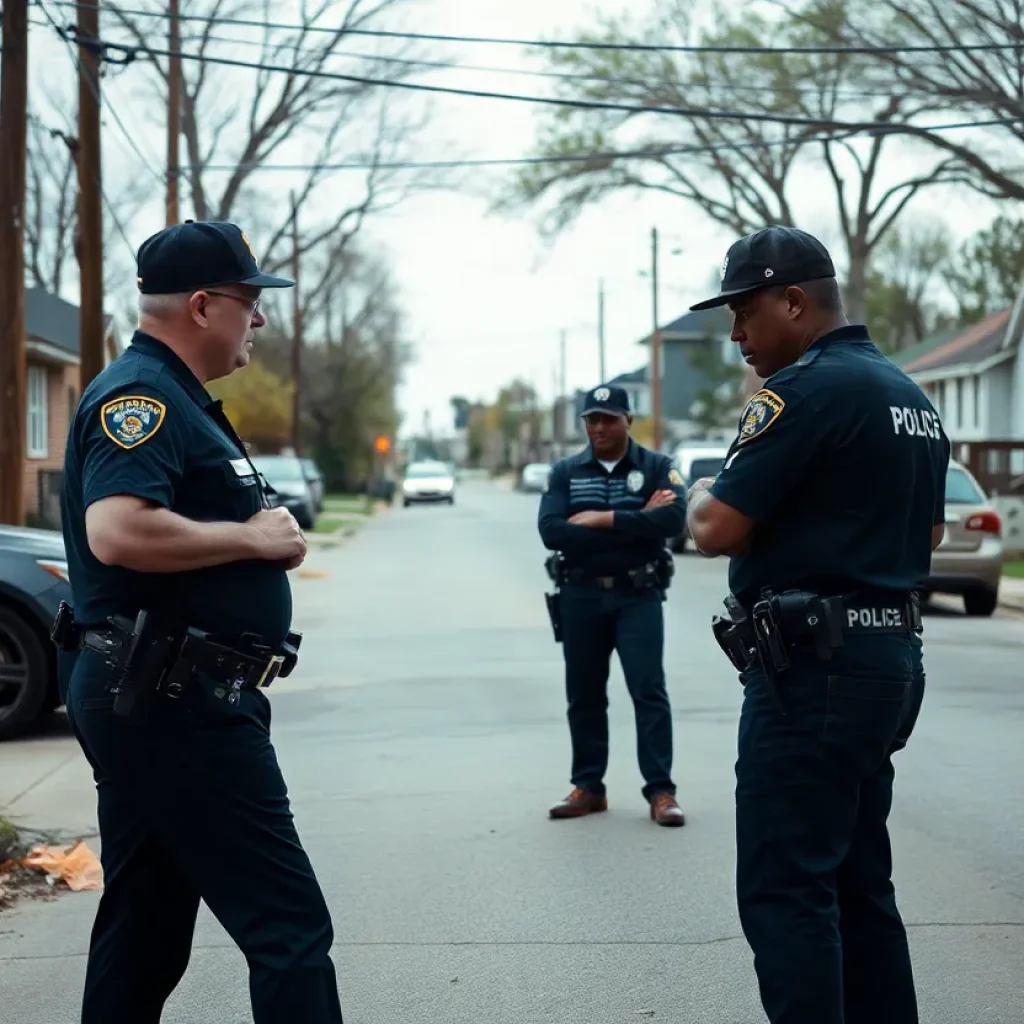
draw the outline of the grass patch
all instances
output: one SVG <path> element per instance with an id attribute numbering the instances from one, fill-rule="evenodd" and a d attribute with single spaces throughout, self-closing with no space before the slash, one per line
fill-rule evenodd
<path id="1" fill-rule="evenodd" d="M 1003 565 L 1003 575 L 1015 578 L 1024 578 L 1024 558 L 1019 558 L 1006 561 Z"/>
<path id="2" fill-rule="evenodd" d="M 0 864 L 19 855 L 19 836 L 15 826 L 5 818 L 0 817 Z"/>

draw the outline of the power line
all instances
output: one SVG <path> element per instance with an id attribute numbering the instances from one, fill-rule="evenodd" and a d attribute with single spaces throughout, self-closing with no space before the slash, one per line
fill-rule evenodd
<path id="1" fill-rule="evenodd" d="M 101 105 L 105 105 L 112 118 L 131 148 L 149 173 L 161 184 L 165 183 L 165 178 L 155 170 L 141 150 L 133 135 L 129 132 L 109 97 L 104 94 L 100 100 Z M 41 2 L 36 4 L 46 17 L 49 24 L 65 42 L 69 50 L 69 54 L 77 70 L 78 64 L 78 57 L 70 40 L 50 13 Z M 90 78 L 89 83 L 90 90 L 95 94 L 96 90 Z M 40 27 L 48 27 L 38 22 L 31 22 Z M 115 216 L 115 226 L 117 221 Z"/>
<path id="2" fill-rule="evenodd" d="M 582 73 L 549 71 L 470 64 L 450 61 L 438 61 L 332 50 L 329 56 L 386 64 L 444 70 L 476 72 L 563 81 L 573 81 L 644 87 L 650 84 L 644 80 Z M 765 85 L 743 85 L 731 83 L 691 82 L 685 83 L 688 88 L 713 88 L 717 91 L 747 93 L 785 92 L 797 95 L 820 95 L 821 89 Z M 264 49 L 266 44 L 258 40 L 222 36 L 204 32 L 201 41 L 205 44 L 210 42 Z M 891 92 L 840 90 L 834 94 L 837 99 L 865 99 L 880 98 L 891 99 Z M 302 53 L 304 49 L 302 43 L 275 42 L 274 47 Z M 918 91 L 908 90 L 906 95 L 922 95 Z M 110 45 L 135 45 L 115 42 Z"/>
<path id="3" fill-rule="evenodd" d="M 211 64 L 314 78 L 428 93 L 556 106 L 564 108 L 599 110 L 668 115 L 707 120 L 734 120 L 806 127 L 832 127 L 838 130 L 851 131 L 878 128 L 877 122 L 843 122 L 821 117 L 814 118 L 780 114 L 631 104 L 610 101 L 580 100 L 506 93 L 488 90 L 466 89 L 353 75 L 313 68 L 302 68 L 222 57 L 215 57 L 147 47 L 138 47 L 93 40 L 79 40 L 74 29 L 70 28 L 65 32 L 80 45 L 97 46 L 106 57 L 107 50 L 118 50 L 125 54 L 123 63 L 134 59 L 140 52 L 152 56 L 174 57 Z M 900 126 L 904 132 L 917 135 L 928 134 L 927 126 Z M 991 124 L 1008 124 L 1022 121 L 1024 117 L 1016 117 L 997 121 Z"/>
<path id="4" fill-rule="evenodd" d="M 1024 42 L 957 44 L 934 44 L 877 46 L 761 47 L 704 45 L 666 45 L 585 41 L 563 41 L 396 31 L 308 25 L 196 14 L 178 14 L 178 20 L 297 32 L 472 44 L 503 45 L 532 48 L 557 48 L 617 51 L 740 54 L 754 55 L 815 54 L 858 55 L 916 53 L 953 53 L 1010 50 L 1024 50 Z M 167 12 L 121 9 L 120 13 L 131 16 L 166 19 L 172 16 Z M 59 6 L 78 8 L 99 6 L 82 0 L 55 0 Z"/>
<path id="5" fill-rule="evenodd" d="M 707 145 L 627 150 L 512 158 L 475 158 L 429 161 L 360 162 L 356 161 L 282 164 L 268 164 L 260 162 L 233 164 L 204 164 L 200 170 L 232 173 L 236 170 L 256 170 L 286 172 L 317 171 L 439 169 L 451 169 L 520 166 L 568 163 L 606 162 L 623 159 L 651 159 L 669 156 L 697 155 L 711 152 L 744 149 L 766 149 L 784 146 L 800 146 L 841 141 L 864 136 L 907 133 L 902 125 L 866 127 L 848 131 L 797 138 L 716 143 Z M 1024 118 L 965 121 L 930 126 L 928 132 L 940 132 L 1006 125 Z"/>

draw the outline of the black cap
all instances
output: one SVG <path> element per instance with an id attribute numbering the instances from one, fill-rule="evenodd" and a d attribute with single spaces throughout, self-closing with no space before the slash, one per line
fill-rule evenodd
<path id="1" fill-rule="evenodd" d="M 789 286 L 812 280 L 836 277 L 835 269 L 827 249 L 813 236 L 796 228 L 781 226 L 771 226 L 739 239 L 729 249 L 722 267 L 722 279 L 720 295 L 691 306 L 690 310 L 701 310 L 727 304 L 733 297 L 768 287 Z"/>
<path id="2" fill-rule="evenodd" d="M 187 220 L 181 224 L 171 226 L 150 237 L 140 246 L 137 257 L 138 288 L 144 294 L 167 294 L 191 292 L 226 284 L 240 284 L 261 288 L 278 288 L 295 286 L 293 281 L 260 272 L 252 247 L 246 235 L 237 225 L 227 222 L 198 222 Z"/>
<path id="3" fill-rule="evenodd" d="M 588 392 L 585 399 L 582 417 L 595 413 L 619 416 L 627 416 L 630 412 L 628 393 L 622 388 L 613 386 L 603 385 Z"/>

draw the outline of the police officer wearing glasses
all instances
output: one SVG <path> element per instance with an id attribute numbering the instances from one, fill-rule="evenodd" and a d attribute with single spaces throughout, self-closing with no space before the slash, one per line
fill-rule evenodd
<path id="1" fill-rule="evenodd" d="M 893 755 L 907 743 L 924 697 L 917 591 L 924 583 L 944 529 L 944 482 L 951 449 L 938 415 L 919 387 L 881 353 L 863 326 L 846 322 L 830 255 L 816 238 L 789 227 L 770 227 L 739 240 L 727 251 L 720 294 L 691 308 L 728 305 L 734 316 L 732 339 L 765 384 L 748 402 L 721 474 L 691 488 L 687 525 L 704 555 L 730 555 L 728 614 L 715 620 L 715 635 L 739 671 L 744 690 L 736 769 L 737 899 L 743 930 L 753 951 L 763 1006 L 772 1024 L 918 1024 L 918 1011 L 906 932 L 895 900 L 887 821 L 893 798 Z"/>
<path id="2" fill-rule="evenodd" d="M 342 1018 L 330 950 L 333 936 L 328 908 L 293 824 L 286 788 L 271 741 L 267 685 L 291 673 L 301 637 L 291 631 L 292 602 L 287 570 L 302 564 L 307 544 L 289 511 L 272 508 L 240 439 L 205 384 L 247 366 L 256 331 L 267 323 L 258 306 L 262 288 L 291 287 L 293 282 L 260 272 L 246 235 L 234 224 L 186 222 L 149 238 L 138 251 L 140 322 L 129 348 L 86 387 L 71 425 L 65 460 L 62 518 L 74 608 L 63 607 L 55 627 L 69 720 L 95 775 L 105 884 L 92 932 L 81 1018 L 83 1024 L 155 1024 L 187 967 L 201 899 L 246 957 L 254 1024 L 340 1024 Z"/>
<path id="3" fill-rule="evenodd" d="M 553 819 L 578 817 L 608 809 L 604 780 L 609 752 L 607 684 L 612 653 L 617 651 L 635 710 L 638 758 L 651 819 L 663 827 L 684 825 L 672 776 L 672 720 L 663 666 L 663 603 L 674 566 L 665 542 L 683 531 L 684 519 L 682 480 L 667 457 L 643 448 L 629 437 L 632 420 L 627 393 L 619 387 L 601 386 L 587 394 L 583 415 L 590 444 L 582 453 L 559 461 L 552 469 L 539 509 L 539 532 L 544 545 L 556 554 L 548 559 L 548 570 L 559 590 L 550 602 L 556 633 L 563 642 L 572 755 L 571 793 L 548 812 Z"/>

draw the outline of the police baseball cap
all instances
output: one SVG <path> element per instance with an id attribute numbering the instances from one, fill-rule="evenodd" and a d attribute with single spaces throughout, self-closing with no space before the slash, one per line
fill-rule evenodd
<path id="1" fill-rule="evenodd" d="M 582 416 L 598 413 L 602 413 L 607 415 L 626 416 L 630 414 L 628 395 L 624 388 L 609 386 L 599 386 L 586 394 Z"/>
<path id="2" fill-rule="evenodd" d="M 703 310 L 727 304 L 734 297 L 769 287 L 790 286 L 807 281 L 835 277 L 836 273 L 831 257 L 822 243 L 808 233 L 795 228 L 783 226 L 771 226 L 739 239 L 729 249 L 723 263 L 720 295 L 690 306 L 691 310 Z"/>
<path id="3" fill-rule="evenodd" d="M 237 225 L 227 222 L 199 222 L 188 220 L 162 230 L 142 243 L 137 254 L 137 281 L 140 292 L 147 294 L 191 293 L 202 289 L 228 284 L 240 284 L 260 288 L 281 288 L 294 286 L 294 281 L 260 272 L 251 244 L 246 235 Z"/>

